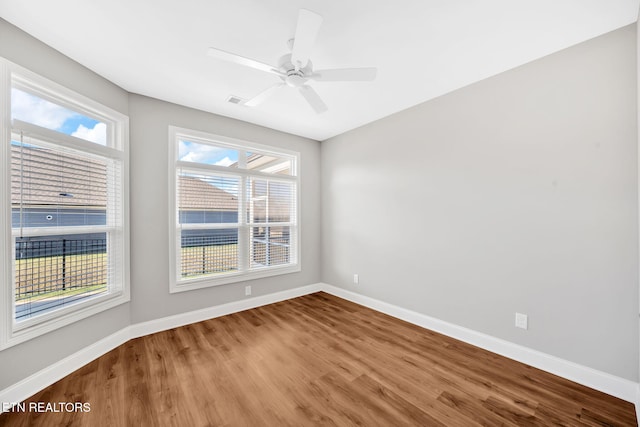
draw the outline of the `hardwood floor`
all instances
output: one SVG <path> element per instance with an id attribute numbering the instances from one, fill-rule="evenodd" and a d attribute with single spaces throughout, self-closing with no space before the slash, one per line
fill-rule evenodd
<path id="1" fill-rule="evenodd" d="M 233 426 L 342 425 L 389 426 L 538 426 L 557 425 L 580 426 L 636 426 L 635 410 L 632 404 L 544 372 L 324 293 L 318 293 L 186 326 L 129 341 L 30 398 L 27 402 L 88 402 L 91 412 L 77 413 L 6 413 L 0 416 L 1 426 Z"/>

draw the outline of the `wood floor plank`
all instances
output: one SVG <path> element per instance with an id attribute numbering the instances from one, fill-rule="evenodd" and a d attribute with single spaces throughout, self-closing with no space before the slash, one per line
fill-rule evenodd
<path id="1" fill-rule="evenodd" d="M 485 408 L 480 400 L 471 398 L 460 393 L 454 394 L 448 391 L 444 391 L 438 398 L 438 400 L 468 418 L 472 422 L 474 421 L 483 426 L 516 426 L 518 425 L 500 416 Z"/>
<path id="2" fill-rule="evenodd" d="M 431 415 L 421 408 L 407 400 L 389 388 L 383 385 L 366 375 L 362 375 L 353 381 L 354 386 L 362 390 L 365 399 L 373 404 L 374 399 L 381 403 L 378 405 L 386 412 L 391 415 L 391 420 L 393 424 L 430 426 L 444 426 L 448 425 L 436 418 L 438 414 Z"/>
<path id="3" fill-rule="evenodd" d="M 25 403 L 90 402 L 90 412 L 11 412 L 0 415 L 0 426 L 244 426 L 271 425 L 284 426 L 405 425 L 428 426 L 636 426 L 635 410 L 632 404 L 531 367 L 321 292 L 131 340 L 29 398 Z"/>
<path id="4" fill-rule="evenodd" d="M 155 403 L 152 399 L 152 395 L 150 389 L 154 384 L 150 375 L 147 348 L 146 343 L 148 340 L 144 338 L 136 338 L 125 344 L 125 362 L 127 366 L 126 374 L 125 391 L 126 400 L 125 419 L 126 425 L 134 425 L 142 420 L 146 420 L 151 424 L 158 424 L 157 412 L 151 408 Z M 121 399 L 121 404 L 125 403 Z M 93 402 L 92 406 L 97 404 Z"/>
<path id="5" fill-rule="evenodd" d="M 124 419 L 125 409 L 120 403 L 118 396 L 124 395 L 125 391 L 125 369 L 123 361 L 123 345 L 100 357 L 96 362 L 98 366 L 95 380 L 100 382 L 101 386 L 96 388 L 96 392 L 94 401 L 99 403 L 102 408 L 101 412 L 106 425 L 116 425 L 120 420 Z"/>

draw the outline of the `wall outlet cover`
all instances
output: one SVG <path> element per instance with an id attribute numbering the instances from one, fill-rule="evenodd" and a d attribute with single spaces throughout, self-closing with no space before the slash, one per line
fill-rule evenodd
<path id="1" fill-rule="evenodd" d="M 525 314 L 520 313 L 516 313 L 515 316 L 515 326 L 522 329 L 528 329 L 528 316 Z"/>

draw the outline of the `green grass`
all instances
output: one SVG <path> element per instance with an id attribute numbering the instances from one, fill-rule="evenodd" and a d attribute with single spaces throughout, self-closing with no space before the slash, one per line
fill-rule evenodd
<path id="1" fill-rule="evenodd" d="M 237 263 L 238 253 L 237 244 L 230 244 L 226 245 L 216 245 L 182 248 L 181 258 L 182 262 L 181 268 L 183 277 L 227 272 L 238 269 Z"/>
<path id="2" fill-rule="evenodd" d="M 15 267 L 16 301 L 31 300 L 39 300 L 56 297 L 70 296 L 86 292 L 96 293 L 106 289 L 106 276 L 107 258 L 105 253 L 98 254 L 54 256 L 15 260 Z M 182 248 L 182 272 L 184 277 L 229 272 L 237 269 L 237 244 L 229 244 Z"/>
<path id="3" fill-rule="evenodd" d="M 28 300 L 29 302 L 45 300 L 51 298 L 67 297 L 80 294 L 96 294 L 106 290 L 106 283 L 94 285 L 54 291 L 23 295 L 16 298 L 16 302 Z"/>
<path id="4" fill-rule="evenodd" d="M 56 293 L 67 292 L 78 293 L 77 288 L 84 289 L 95 286 L 104 286 L 106 282 L 107 258 L 105 252 L 96 254 L 62 255 L 15 260 L 15 267 L 16 301 L 25 297 L 32 298 L 36 295 Z"/>

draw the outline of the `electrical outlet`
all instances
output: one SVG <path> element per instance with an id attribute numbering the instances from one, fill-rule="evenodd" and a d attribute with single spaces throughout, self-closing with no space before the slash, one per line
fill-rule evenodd
<path id="1" fill-rule="evenodd" d="M 515 313 L 515 327 L 527 330 L 528 328 L 528 318 L 527 314 Z"/>
<path id="2" fill-rule="evenodd" d="M 245 286 L 245 296 L 250 296 L 252 293 L 252 289 L 250 285 L 249 286 Z"/>
<path id="3" fill-rule="evenodd" d="M 353 277 L 353 282 L 354 284 L 358 284 L 359 282 L 359 276 L 358 274 L 354 274 Z"/>

